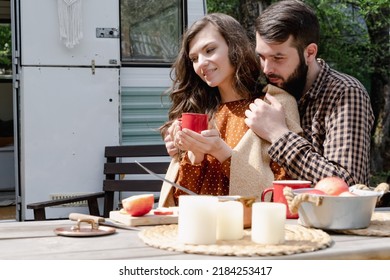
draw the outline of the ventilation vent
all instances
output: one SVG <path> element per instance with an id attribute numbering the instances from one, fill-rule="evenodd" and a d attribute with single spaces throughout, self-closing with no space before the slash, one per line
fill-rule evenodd
<path id="1" fill-rule="evenodd" d="M 70 198 L 75 197 L 86 194 L 89 194 L 87 193 L 68 193 L 64 194 L 51 194 L 50 197 L 51 200 L 57 200 Z M 56 206 L 52 206 L 56 208 L 63 207 L 84 207 L 88 206 L 88 204 L 86 200 L 82 201 L 81 201 L 64 204 Z"/>

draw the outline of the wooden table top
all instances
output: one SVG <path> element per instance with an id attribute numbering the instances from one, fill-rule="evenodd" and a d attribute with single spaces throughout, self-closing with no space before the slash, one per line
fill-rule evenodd
<path id="1" fill-rule="evenodd" d="M 162 259 L 167 260 L 181 260 L 242 259 L 281 259 L 285 260 L 292 259 L 302 260 L 309 259 L 321 259 L 325 260 L 336 259 L 390 259 L 390 237 L 375 237 L 337 234 L 329 233 L 333 241 L 329 248 L 319 250 L 314 252 L 300 253 L 290 255 L 263 257 L 256 256 L 252 257 L 218 256 L 199 254 L 193 254 L 164 250 L 151 247 L 145 244 L 138 236 L 139 231 L 116 229 L 115 234 L 95 237 L 69 237 L 56 235 L 53 230 L 60 227 L 69 227 L 75 224 L 75 221 L 65 220 L 50 221 L 0 222 L 0 259 L 5 260 L 92 260 L 127 259 L 150 260 Z M 297 224 L 296 220 L 287 220 L 291 224 Z"/>

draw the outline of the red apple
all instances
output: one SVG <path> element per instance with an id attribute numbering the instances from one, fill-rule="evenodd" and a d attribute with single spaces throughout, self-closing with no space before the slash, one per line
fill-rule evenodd
<path id="1" fill-rule="evenodd" d="M 154 194 L 144 194 L 142 195 L 135 195 L 122 200 L 122 204 L 123 208 L 126 212 L 132 216 L 137 217 L 142 216 L 148 213 L 152 210 L 154 203 Z"/>
<path id="2" fill-rule="evenodd" d="M 347 192 L 349 191 L 349 187 L 347 183 L 342 179 L 338 177 L 327 177 L 322 179 L 316 184 L 314 188 L 320 190 L 324 192 L 328 195 L 332 195 L 336 196 L 340 194 L 340 193 Z"/>

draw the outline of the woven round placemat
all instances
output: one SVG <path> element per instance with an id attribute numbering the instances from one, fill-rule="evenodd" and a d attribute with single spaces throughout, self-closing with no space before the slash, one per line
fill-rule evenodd
<path id="1" fill-rule="evenodd" d="M 355 235 L 370 236 L 389 237 L 390 235 L 390 212 L 374 212 L 372 216 L 370 224 L 367 228 L 361 229 L 339 230 L 336 232 L 347 234 Z"/>
<path id="2" fill-rule="evenodd" d="M 285 225 L 285 243 L 277 245 L 267 245 L 257 244 L 251 241 L 250 229 L 244 230 L 244 236 L 241 240 L 227 241 L 217 241 L 217 243 L 212 245 L 192 245 L 180 243 L 177 239 L 177 231 L 178 227 L 175 223 L 174 225 L 163 225 L 145 229 L 139 233 L 139 236 L 144 243 L 150 246 L 166 250 L 183 252 L 188 253 L 213 255 L 244 256 L 266 256 L 289 255 L 299 253 L 315 251 L 329 247 L 332 241 L 331 237 L 323 231 L 318 229 L 311 229 L 296 225 Z"/>

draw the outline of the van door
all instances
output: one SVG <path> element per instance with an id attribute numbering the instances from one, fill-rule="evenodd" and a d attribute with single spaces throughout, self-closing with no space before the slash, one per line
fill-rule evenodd
<path id="1" fill-rule="evenodd" d="M 16 4 L 18 20 L 16 35 L 19 49 L 15 52 L 17 56 L 17 101 L 19 141 L 18 149 L 19 183 L 21 198 L 21 220 L 28 220 L 33 218 L 32 210 L 27 210 L 26 205 L 33 202 L 63 198 L 101 190 L 103 177 L 104 146 L 119 144 L 119 99 L 120 95 L 119 80 L 120 65 L 119 42 L 119 1 L 95 0 L 17 0 Z M 85 204 L 73 204 L 47 209 L 46 218 L 66 218 L 70 212 L 89 212 Z"/>

